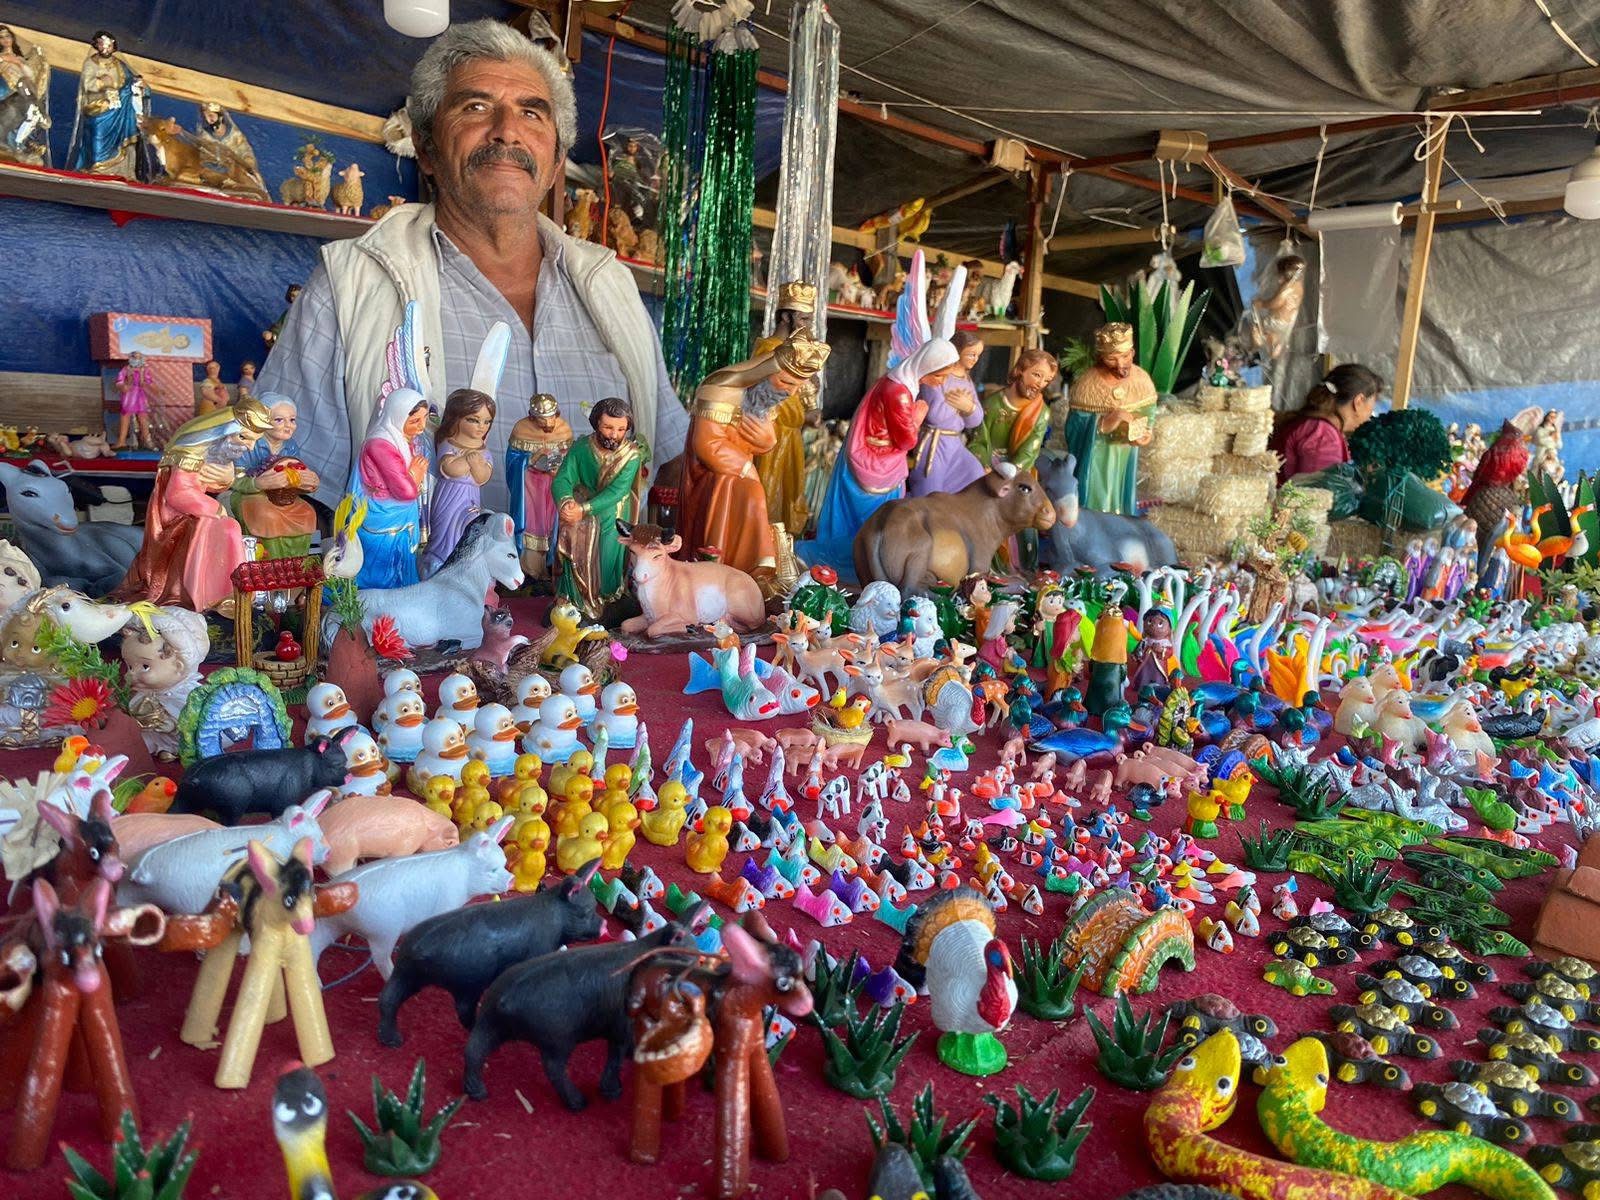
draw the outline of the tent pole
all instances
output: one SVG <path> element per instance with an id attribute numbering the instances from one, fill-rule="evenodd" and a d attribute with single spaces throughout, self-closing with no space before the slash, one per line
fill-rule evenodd
<path id="1" fill-rule="evenodd" d="M 1047 248 L 1047 240 L 1043 227 L 1043 216 L 1051 173 L 1043 163 L 1031 162 L 1028 210 L 1028 242 L 1025 255 L 1024 272 L 1025 289 L 1022 308 L 1022 318 L 1025 324 L 1022 348 L 1039 348 L 1042 340 L 1042 298 L 1044 261 Z"/>
<path id="2" fill-rule="evenodd" d="M 1444 123 L 1437 118 L 1428 118 L 1427 133 L 1433 139 L 1426 162 L 1424 183 L 1421 199 L 1423 211 L 1417 218 L 1402 320 L 1395 377 L 1392 387 L 1392 403 L 1396 410 L 1405 409 L 1409 403 L 1435 219 L 1433 208 L 1437 203 L 1445 151 Z"/>

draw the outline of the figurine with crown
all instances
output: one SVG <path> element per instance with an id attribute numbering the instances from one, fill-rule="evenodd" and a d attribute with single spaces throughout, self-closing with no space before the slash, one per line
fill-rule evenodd
<path id="1" fill-rule="evenodd" d="M 1151 419 L 1158 396 L 1151 376 L 1134 362 L 1133 326 L 1122 322 L 1103 324 L 1094 335 L 1094 363 L 1074 380 L 1069 389 L 1065 440 L 1069 451 L 1077 459 L 1080 506 L 1095 511 L 1137 515 L 1136 490 L 1138 447 L 1148 444 L 1152 435 Z"/>
<path id="2" fill-rule="evenodd" d="M 697 389 L 685 453 L 680 496 L 679 529 L 688 558 L 704 547 L 716 547 L 721 563 L 754 575 L 777 572 L 777 546 L 766 496 L 754 460 L 777 443 L 772 412 L 815 377 L 828 359 L 829 346 L 813 339 L 808 329 L 799 329 L 770 352 L 711 373 Z"/>
<path id="3" fill-rule="evenodd" d="M 756 458 L 756 467 L 765 493 L 770 519 L 796 537 L 801 535 L 809 523 L 810 511 L 806 501 L 806 482 L 804 428 L 819 409 L 819 392 L 815 378 L 799 385 L 770 412 L 776 439 L 772 449 Z M 777 293 L 777 308 L 772 333 L 756 342 L 751 355 L 755 360 L 775 350 L 797 331 L 805 330 L 815 336 L 816 285 L 802 281 L 782 283 Z"/>

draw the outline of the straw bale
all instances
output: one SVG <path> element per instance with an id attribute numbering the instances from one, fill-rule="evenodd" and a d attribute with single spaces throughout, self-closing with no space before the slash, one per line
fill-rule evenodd
<path id="1" fill-rule="evenodd" d="M 1246 520 L 1266 512 L 1270 506 L 1272 478 L 1261 474 L 1245 475 L 1218 475 L 1210 475 L 1201 481 L 1197 495 L 1196 506 L 1200 511 L 1222 522 L 1241 515 Z"/>
<path id="2" fill-rule="evenodd" d="M 1229 410 L 1236 412 L 1265 412 L 1270 413 L 1272 405 L 1272 389 L 1269 385 L 1228 389 L 1226 396 L 1226 405 Z"/>
<path id="3" fill-rule="evenodd" d="M 1376 525 L 1358 518 L 1350 518 L 1330 524 L 1330 536 L 1325 557 L 1337 559 L 1342 556 L 1354 561 L 1374 559 L 1382 553 L 1382 532 Z"/>
<path id="4" fill-rule="evenodd" d="M 1213 467 L 1217 474 L 1242 475 L 1264 474 L 1276 478 L 1280 463 L 1277 453 L 1269 452 L 1247 457 L 1232 453 L 1220 455 L 1214 460 Z"/>
<path id="5" fill-rule="evenodd" d="M 1232 389 L 1206 384 L 1202 384 L 1196 389 L 1195 402 L 1202 412 L 1218 412 L 1227 408 Z"/>
<path id="6" fill-rule="evenodd" d="M 1268 454 L 1269 431 L 1241 430 L 1232 437 L 1231 453 L 1238 457 L 1252 459 Z"/>

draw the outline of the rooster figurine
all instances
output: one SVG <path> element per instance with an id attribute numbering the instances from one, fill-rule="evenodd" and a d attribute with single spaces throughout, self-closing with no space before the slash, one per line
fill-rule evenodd
<path id="1" fill-rule="evenodd" d="M 921 967 L 931 1003 L 933 1024 L 943 1032 L 937 1047 L 940 1060 L 951 1069 L 973 1076 L 991 1076 L 1006 1067 L 1007 1053 L 996 1035 L 1006 1027 L 1015 1011 L 1018 996 L 1009 949 L 997 936 L 993 907 L 976 891 L 963 887 L 948 891 L 920 906 L 908 925 L 900 957 Z"/>

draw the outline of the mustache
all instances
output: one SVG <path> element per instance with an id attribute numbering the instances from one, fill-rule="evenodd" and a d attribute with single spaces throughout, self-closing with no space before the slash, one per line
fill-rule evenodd
<path id="1" fill-rule="evenodd" d="M 538 166 L 532 154 L 523 148 L 493 143 L 478 147 L 469 154 L 463 169 L 468 172 L 490 164 L 505 162 L 511 162 L 525 170 L 536 179 L 538 178 Z"/>

